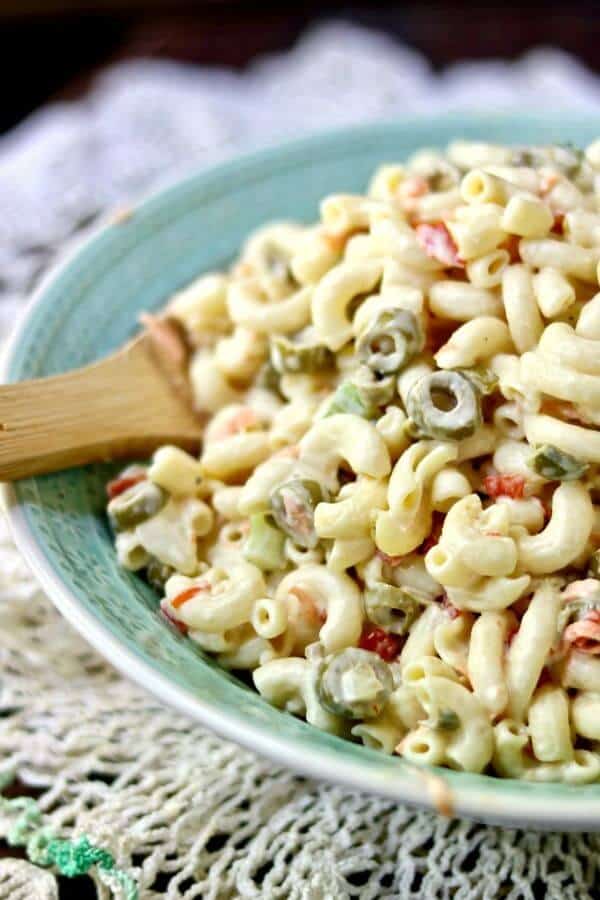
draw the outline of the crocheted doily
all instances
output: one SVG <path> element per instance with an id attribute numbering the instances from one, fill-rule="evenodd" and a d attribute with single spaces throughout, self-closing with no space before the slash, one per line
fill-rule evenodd
<path id="1" fill-rule="evenodd" d="M 14 858 L 0 857 L 0 899 L 59 900 L 60 877 L 88 874 L 102 900 L 273 898 L 285 900 L 334 900 L 352 898 L 507 900 L 584 900 L 596 896 L 600 836 L 527 833 L 448 820 L 379 799 L 304 780 L 190 723 L 117 675 L 62 619 L 29 574 L 4 531 L 0 536 L 0 775 L 0 835 L 15 847 Z M 126 63 L 107 71 L 83 101 L 46 108 L 0 142 L 0 335 L 7 332 L 26 293 L 68 236 L 85 226 L 101 211 L 122 204 L 150 186 L 237 150 L 303 130 L 415 111 L 471 107 L 519 107 L 600 109 L 600 83 L 571 59 L 555 51 L 536 51 L 516 63 L 463 64 L 436 76 L 419 55 L 381 36 L 335 23 L 308 34 L 290 54 L 257 63 L 244 76 L 159 62 Z M 31 798 L 15 797 L 14 778 Z"/>

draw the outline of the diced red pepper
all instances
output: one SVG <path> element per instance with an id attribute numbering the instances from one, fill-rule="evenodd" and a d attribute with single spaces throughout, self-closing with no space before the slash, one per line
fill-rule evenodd
<path id="1" fill-rule="evenodd" d="M 211 586 L 207 583 L 201 583 L 201 584 L 188 588 L 173 598 L 170 602 L 173 607 L 177 609 L 183 605 L 199 593 L 208 590 Z"/>
<path id="2" fill-rule="evenodd" d="M 359 648 L 376 653 L 386 662 L 393 662 L 398 656 L 402 646 L 402 640 L 399 636 L 387 632 L 382 628 L 372 625 L 368 625 L 364 627 L 359 643 Z"/>
<path id="3" fill-rule="evenodd" d="M 493 474 L 486 476 L 483 480 L 483 489 L 488 496 L 495 498 L 502 496 L 507 496 L 516 499 L 520 499 L 524 497 L 525 481 L 525 477 L 515 474 L 511 474 L 503 475 Z"/>
<path id="4" fill-rule="evenodd" d="M 443 222 L 432 224 L 418 224 L 415 230 L 418 243 L 429 257 L 435 259 L 448 267 L 465 268 L 465 263 L 458 255 L 458 248 L 452 236 Z"/>
<path id="5" fill-rule="evenodd" d="M 131 487 L 145 480 L 146 476 L 144 472 L 136 475 L 122 476 L 108 482 L 106 486 L 106 492 L 109 499 L 113 499 L 118 496 Z"/>

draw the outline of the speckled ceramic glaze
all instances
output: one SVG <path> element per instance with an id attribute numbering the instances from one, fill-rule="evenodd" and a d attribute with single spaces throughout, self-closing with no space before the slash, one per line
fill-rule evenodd
<path id="1" fill-rule="evenodd" d="M 111 469 L 99 466 L 25 480 L 4 491 L 15 539 L 49 594 L 66 617 L 123 672 L 184 713 L 224 735 L 301 772 L 406 802 L 435 807 L 443 778 L 454 812 L 484 821 L 549 828 L 600 829 L 600 786 L 537 785 L 439 770 L 423 773 L 400 760 L 333 737 L 267 705 L 256 693 L 202 655 L 193 643 L 172 630 L 157 613 L 158 598 L 142 580 L 118 567 L 103 511 L 105 482 Z M 14 381 L 53 374 L 90 363 L 122 344 L 135 331 L 138 312 L 160 307 L 169 295 L 201 272 L 226 266 L 249 231 L 270 219 L 292 218 L 307 221 L 317 217 L 319 201 L 326 193 L 363 191 L 372 170 L 382 162 L 400 160 L 420 146 L 442 146 L 456 136 L 509 143 L 573 141 L 581 144 L 600 135 L 600 121 L 499 116 L 409 121 L 371 126 L 312 138 L 231 162 L 172 187 L 134 210 L 132 218 L 104 229 L 50 276 L 34 299 L 8 353 L 5 375 Z"/>

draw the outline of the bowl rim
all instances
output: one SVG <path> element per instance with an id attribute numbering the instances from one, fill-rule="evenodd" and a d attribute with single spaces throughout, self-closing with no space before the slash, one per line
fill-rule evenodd
<path id="1" fill-rule="evenodd" d="M 451 814 L 491 824 L 570 831 L 600 830 L 600 795 L 583 794 L 578 787 L 551 783 L 526 786 L 540 789 L 522 794 L 520 780 L 478 776 L 475 784 L 462 779 L 462 773 L 405 765 L 393 776 L 388 768 L 364 767 L 359 761 L 304 746 L 300 753 L 289 740 L 267 732 L 245 718 L 244 712 L 228 713 L 171 680 L 120 641 L 100 618 L 84 608 L 52 567 L 30 527 L 12 483 L 0 485 L 0 495 L 14 542 L 45 592 L 68 622 L 121 673 L 167 705 L 221 736 L 269 758 L 280 765 L 312 778 L 441 813 L 450 801 Z M 324 141 L 335 143 L 394 128 L 423 126 L 432 119 L 421 115 L 318 132 L 239 155 L 153 189 L 145 198 L 131 204 L 135 211 L 145 212 L 156 203 L 167 203 L 171 194 L 234 172 L 239 166 L 263 168 L 289 152 L 303 152 L 321 146 Z M 7 379 L 13 359 L 33 314 L 43 304 L 47 288 L 67 270 L 83 250 L 93 249 L 94 244 L 115 224 L 110 215 L 99 224 L 67 242 L 58 260 L 43 277 L 25 307 L 4 348 L 0 368 L 2 382 Z M 474 113 L 469 116 L 485 128 L 486 122 L 541 123 L 590 122 L 584 115 L 557 116 Z M 468 113 L 449 113 L 435 118 L 449 125 L 464 123 Z"/>

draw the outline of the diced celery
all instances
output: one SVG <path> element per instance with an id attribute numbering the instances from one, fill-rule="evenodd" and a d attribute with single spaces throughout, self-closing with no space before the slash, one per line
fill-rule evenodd
<path id="1" fill-rule="evenodd" d="M 243 548 L 243 555 L 246 560 L 264 571 L 282 570 L 285 566 L 284 546 L 285 536 L 275 525 L 271 516 L 261 513 L 250 516 L 250 530 Z"/>
<path id="2" fill-rule="evenodd" d="M 336 390 L 333 396 L 328 403 L 323 414 L 325 417 L 342 413 L 356 415 L 366 419 L 374 418 L 377 414 L 377 408 L 366 401 L 359 388 L 350 382 L 343 382 Z"/>

